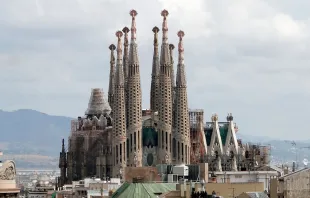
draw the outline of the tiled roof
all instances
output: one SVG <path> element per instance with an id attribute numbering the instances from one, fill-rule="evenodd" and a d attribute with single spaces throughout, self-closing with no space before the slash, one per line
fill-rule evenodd
<path id="1" fill-rule="evenodd" d="M 128 184 L 130 183 L 124 183 L 114 194 L 113 192 L 112 198 L 141 198 L 155 198 L 158 194 L 156 193 L 164 193 L 172 190 L 176 190 L 176 184 L 174 183 L 134 183 Z"/>

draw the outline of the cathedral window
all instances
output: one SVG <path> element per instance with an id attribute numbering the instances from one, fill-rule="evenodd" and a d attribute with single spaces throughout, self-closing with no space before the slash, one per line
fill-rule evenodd
<path id="1" fill-rule="evenodd" d="M 116 157 L 116 164 L 118 164 L 118 146 L 117 144 L 115 149 Z"/>
<path id="2" fill-rule="evenodd" d="M 166 137 L 165 136 L 166 143 L 166 152 L 168 149 L 168 133 L 167 132 L 165 133 Z"/>
<path id="3" fill-rule="evenodd" d="M 176 140 L 174 137 L 172 143 L 172 148 L 173 158 L 176 158 Z"/>
<path id="4" fill-rule="evenodd" d="M 126 150 L 127 154 L 127 158 L 129 158 L 129 138 L 127 138 L 127 144 L 126 142 L 127 149 Z"/>
<path id="5" fill-rule="evenodd" d="M 172 153 L 171 140 L 171 132 L 169 135 L 169 143 L 170 149 L 170 153 Z"/>
<path id="6" fill-rule="evenodd" d="M 119 148 L 120 160 L 120 164 L 122 161 L 122 145 L 121 143 Z"/>
<path id="7" fill-rule="evenodd" d="M 124 152 L 123 159 L 125 163 L 126 161 L 126 142 L 123 142 L 123 154 Z"/>
<path id="8" fill-rule="evenodd" d="M 185 163 L 189 163 L 187 161 L 187 145 L 185 145 Z"/>
<path id="9" fill-rule="evenodd" d="M 140 149 L 140 131 L 138 131 L 138 149 Z"/>
<path id="10" fill-rule="evenodd" d="M 159 130 L 158 132 L 158 143 L 159 149 L 161 146 L 161 134 Z"/>
<path id="11" fill-rule="evenodd" d="M 136 132 L 134 132 L 134 151 L 136 151 Z"/>
<path id="12" fill-rule="evenodd" d="M 178 140 L 177 146 L 178 148 L 177 147 L 178 151 L 178 159 L 180 159 L 180 145 Z"/>
<path id="13" fill-rule="evenodd" d="M 132 134 L 130 134 L 130 151 L 132 152 L 133 143 Z"/>
<path id="14" fill-rule="evenodd" d="M 184 162 L 184 147 L 182 142 L 182 149 L 181 147 L 182 152 L 181 150 L 182 154 L 182 162 Z"/>
<path id="15" fill-rule="evenodd" d="M 163 130 L 161 134 L 162 138 L 162 149 L 164 149 L 164 134 Z"/>

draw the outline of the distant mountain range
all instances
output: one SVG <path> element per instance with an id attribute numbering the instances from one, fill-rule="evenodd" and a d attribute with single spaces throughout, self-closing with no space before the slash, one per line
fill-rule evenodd
<path id="1" fill-rule="evenodd" d="M 23 109 L 11 112 L 8 112 L 0 110 L 0 123 L 2 132 L 0 138 L 0 150 L 4 151 L 4 156 L 0 158 L 14 158 L 14 159 L 20 167 L 41 167 L 56 168 L 57 166 L 59 153 L 61 148 L 61 139 L 64 137 L 66 141 L 70 131 L 70 122 L 72 118 L 61 116 L 54 116 L 32 110 Z M 277 140 L 267 137 L 252 136 L 239 133 L 237 135 L 238 139 L 242 139 L 243 142 L 250 142 L 257 143 L 259 142 L 263 145 L 271 145 L 272 160 L 277 163 L 281 163 L 297 159 L 296 158 L 296 150 L 290 141 Z M 296 141 L 296 147 L 298 147 L 298 161 L 301 161 L 305 158 L 309 158 L 309 149 L 300 147 L 306 147 L 310 146 L 310 140 L 306 141 Z"/>

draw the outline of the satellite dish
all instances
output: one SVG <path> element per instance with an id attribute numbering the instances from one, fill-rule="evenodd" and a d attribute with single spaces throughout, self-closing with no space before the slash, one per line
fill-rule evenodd
<path id="1" fill-rule="evenodd" d="M 303 162 L 304 166 L 307 166 L 309 162 L 307 159 L 304 159 Z"/>

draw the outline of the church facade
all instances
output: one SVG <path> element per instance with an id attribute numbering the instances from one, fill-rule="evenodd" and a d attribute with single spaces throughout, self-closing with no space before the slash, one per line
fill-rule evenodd
<path id="1" fill-rule="evenodd" d="M 196 112 L 188 109 L 187 84 L 185 70 L 183 41 L 185 34 L 182 30 L 175 34 L 179 37 L 176 76 L 174 70 L 173 51 L 175 47 L 168 40 L 168 11 L 164 10 L 160 13 L 163 18 L 161 46 L 159 48 L 159 28 L 155 26 L 152 30 L 154 34 L 152 74 L 150 93 L 150 109 L 142 110 L 142 98 L 138 49 L 136 41 L 137 36 L 136 18 L 138 13 L 134 10 L 130 10 L 131 28 L 124 27 L 122 31 L 116 31 L 117 45 L 111 44 L 109 48 L 111 52 L 110 57 L 110 75 L 107 102 L 102 89 L 92 89 L 88 107 L 83 117 L 71 121 L 71 131 L 68 141 L 67 150 L 63 140 L 59 164 L 61 175 L 59 181 L 60 185 L 85 178 L 94 176 L 102 178 L 122 177 L 124 167 L 156 166 L 158 164 L 186 164 L 204 162 L 208 162 L 210 167 L 215 171 L 228 170 L 239 170 L 245 165 L 246 157 L 246 145 L 237 142 L 236 135 L 236 129 L 231 113 L 227 117 L 227 122 L 219 123 L 217 114 L 213 115 L 208 126 L 204 122 L 203 111 Z"/>

